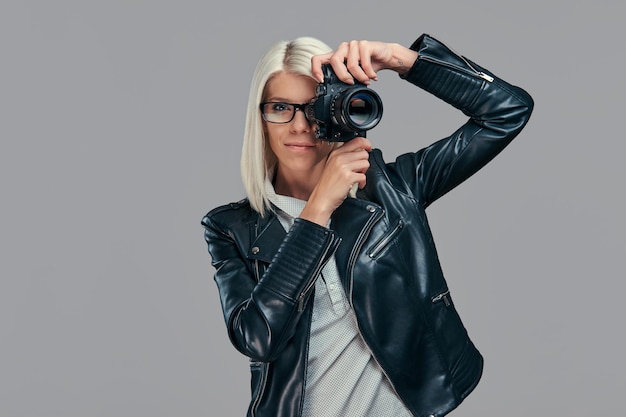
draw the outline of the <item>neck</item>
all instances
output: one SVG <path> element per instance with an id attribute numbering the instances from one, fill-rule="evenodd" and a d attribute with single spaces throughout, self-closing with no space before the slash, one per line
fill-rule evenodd
<path id="1" fill-rule="evenodd" d="M 282 170 L 278 169 L 273 182 L 274 187 L 276 194 L 284 195 L 306 201 L 308 200 L 319 179 L 319 175 L 314 175 L 310 172 L 294 173 L 292 172 L 286 176 Z"/>

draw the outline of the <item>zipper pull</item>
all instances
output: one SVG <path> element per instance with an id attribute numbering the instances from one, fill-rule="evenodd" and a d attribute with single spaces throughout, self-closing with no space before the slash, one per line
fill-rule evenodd
<path id="1" fill-rule="evenodd" d="M 493 82 L 495 78 L 483 72 L 478 72 L 478 76 L 489 82 Z"/>
<path id="2" fill-rule="evenodd" d="M 450 307 L 452 303 L 449 294 L 450 294 L 449 290 L 436 296 L 431 299 L 432 303 L 436 303 L 442 301 L 443 301 L 446 307 Z"/>
<path id="3" fill-rule="evenodd" d="M 303 293 L 299 295 L 298 302 L 298 310 L 296 310 L 300 313 L 303 312 L 304 308 L 304 304 L 305 294 Z"/>

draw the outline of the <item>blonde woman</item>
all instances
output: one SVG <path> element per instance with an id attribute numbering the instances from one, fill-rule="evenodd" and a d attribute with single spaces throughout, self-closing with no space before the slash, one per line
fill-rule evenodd
<path id="1" fill-rule="evenodd" d="M 485 165 L 519 134 L 531 115 L 533 101 L 525 91 L 506 82 L 425 34 L 407 48 L 399 44 L 368 41 L 344 42 L 333 50 L 317 39 L 306 37 L 276 44 L 258 61 L 249 96 L 241 168 L 247 199 L 212 209 L 202 220 L 230 340 L 236 349 L 250 358 L 252 389 L 248 416 L 288 417 L 297 416 L 442 416 L 455 409 L 475 387 L 481 376 L 484 359 L 471 341 L 457 313 L 440 266 L 424 209 Z M 339 145 L 315 138 L 315 121 L 305 108 L 316 96 L 316 86 L 323 81 L 322 64 L 330 64 L 339 79 L 346 83 L 376 81 L 378 71 L 394 70 L 401 79 L 433 94 L 468 115 L 468 121 L 446 138 L 389 162 L 362 136 Z"/>

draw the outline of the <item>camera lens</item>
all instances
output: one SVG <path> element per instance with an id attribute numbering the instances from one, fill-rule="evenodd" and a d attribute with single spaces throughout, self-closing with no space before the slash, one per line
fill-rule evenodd
<path id="1" fill-rule="evenodd" d="M 382 114 L 382 103 L 379 96 L 372 90 L 365 88 L 356 88 L 358 89 L 347 90 L 343 92 L 343 97 L 339 98 L 335 110 L 339 110 L 340 114 L 335 115 L 337 120 L 340 121 L 344 128 L 348 130 L 361 131 L 367 130 L 372 128 L 380 121 Z"/>
<path id="2" fill-rule="evenodd" d="M 347 104 L 347 116 L 351 122 L 358 126 L 364 126 L 371 122 L 373 118 L 375 118 L 377 114 L 377 103 L 368 95 L 362 93 L 358 93 L 353 95 Z"/>

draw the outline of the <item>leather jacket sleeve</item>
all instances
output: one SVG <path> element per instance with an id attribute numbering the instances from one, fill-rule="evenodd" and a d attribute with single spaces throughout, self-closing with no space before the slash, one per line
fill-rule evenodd
<path id="1" fill-rule="evenodd" d="M 325 264 L 331 257 L 340 241 L 331 230 L 302 219 L 295 219 L 294 224 L 287 234 L 278 235 L 278 239 L 285 237 L 258 283 L 250 269 L 251 262 L 245 255 L 250 248 L 238 239 L 242 236 L 232 232 L 232 224 L 237 214 L 218 208 L 207 214 L 201 221 L 205 228 L 205 239 L 216 271 L 215 276 L 230 340 L 237 350 L 256 361 L 269 362 L 274 360 L 291 338 L 318 275 Z"/>
<path id="2" fill-rule="evenodd" d="M 410 48 L 418 52 L 418 59 L 404 78 L 415 85 L 433 94 L 466 114 L 470 119 L 450 136 L 419 151 L 398 157 L 395 163 L 388 164 L 389 168 L 397 171 L 412 195 L 426 207 L 472 175 L 492 159 L 512 141 L 527 123 L 533 108 L 533 100 L 527 92 L 500 79 L 495 75 L 464 57 L 456 54 L 443 44 L 424 33 Z"/>

